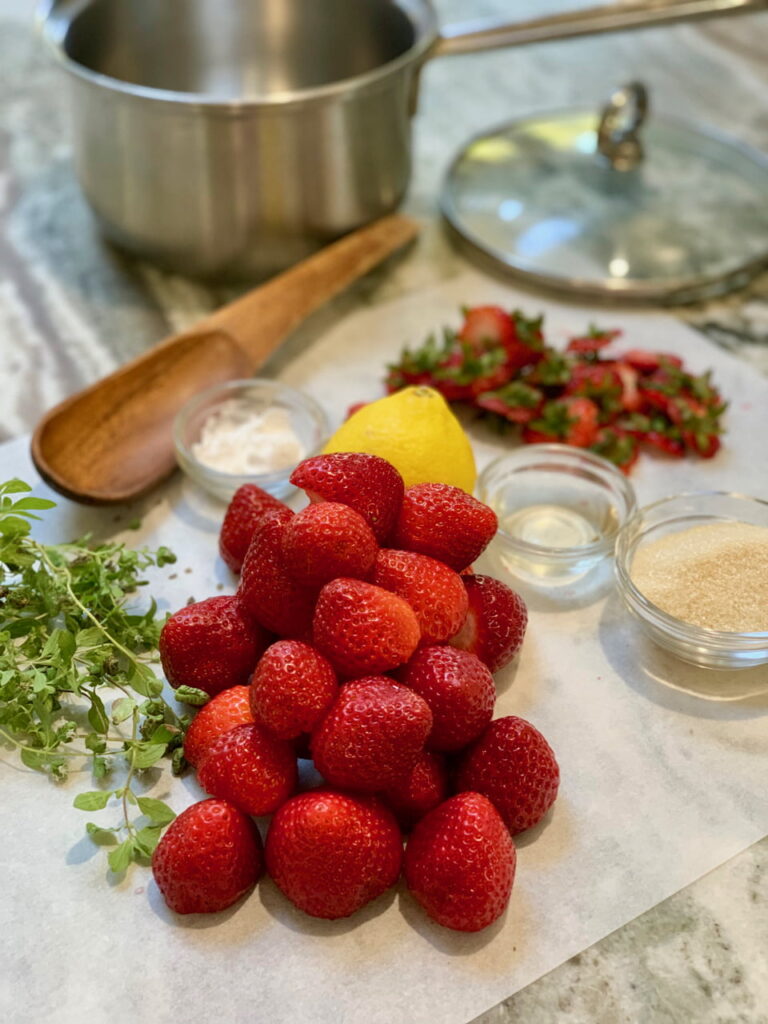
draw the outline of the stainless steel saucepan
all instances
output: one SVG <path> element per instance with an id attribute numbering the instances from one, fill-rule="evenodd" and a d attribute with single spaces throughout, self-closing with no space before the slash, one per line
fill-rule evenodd
<path id="1" fill-rule="evenodd" d="M 512 25 L 493 23 L 440 27 L 430 0 L 46 0 L 39 14 L 45 35 L 70 75 L 73 97 L 76 163 L 81 183 L 105 234 L 120 246 L 182 273 L 217 278 L 260 277 L 290 264 L 326 242 L 399 206 L 408 185 L 411 159 L 410 125 L 422 65 L 431 57 L 764 9 L 768 0 L 632 0 Z"/>

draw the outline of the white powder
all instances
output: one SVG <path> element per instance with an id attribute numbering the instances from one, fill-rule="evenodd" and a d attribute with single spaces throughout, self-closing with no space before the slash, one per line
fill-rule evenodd
<path id="1" fill-rule="evenodd" d="M 701 627 L 728 632 L 768 632 L 768 527 L 735 522 L 721 522 L 694 527 L 667 535 L 640 548 L 633 559 L 630 576 L 636 587 L 647 599 L 672 616 Z"/>
<path id="2" fill-rule="evenodd" d="M 294 430 L 287 410 L 277 406 L 269 408 L 262 413 L 254 412 L 251 403 L 242 399 L 233 398 L 224 402 L 213 411 L 203 423 L 200 440 L 191 446 L 192 452 L 199 462 L 213 469 L 240 475 L 257 475 L 293 467 L 305 457 L 306 451 L 300 439 Z"/>

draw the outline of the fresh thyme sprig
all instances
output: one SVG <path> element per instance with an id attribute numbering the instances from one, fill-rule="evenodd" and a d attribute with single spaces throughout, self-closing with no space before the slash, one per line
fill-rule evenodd
<path id="1" fill-rule="evenodd" d="M 137 794 L 137 782 L 142 773 L 169 754 L 178 767 L 187 719 L 179 717 L 162 696 L 163 685 L 150 666 L 157 658 L 157 643 L 164 620 L 158 618 L 155 600 L 142 612 L 133 608 L 136 590 L 147 583 L 141 574 L 150 566 L 162 567 L 176 560 L 168 548 L 135 551 L 117 543 L 92 543 L 89 535 L 69 544 L 43 545 L 31 537 L 31 522 L 40 518 L 36 513 L 56 506 L 54 502 L 30 495 L 30 485 L 16 478 L 0 484 L 0 742 L 16 746 L 23 764 L 62 780 L 74 764 L 89 764 L 94 779 L 107 781 L 121 763 L 126 773 L 118 786 L 79 793 L 74 806 L 87 811 L 100 810 L 113 799 L 120 808 L 120 822 L 110 829 L 88 822 L 87 833 L 98 843 L 111 846 L 109 865 L 114 872 L 124 871 L 131 861 L 149 858 L 164 827 L 175 815 L 163 801 Z"/>

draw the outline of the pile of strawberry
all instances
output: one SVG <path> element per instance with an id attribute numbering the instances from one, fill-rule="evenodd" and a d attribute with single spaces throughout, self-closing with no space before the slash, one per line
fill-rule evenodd
<path id="1" fill-rule="evenodd" d="M 348 916 L 394 885 L 401 873 L 415 898 L 439 924 L 465 931 L 481 930 L 502 915 L 510 896 L 517 857 L 511 835 L 537 825 L 554 801 L 560 780 L 557 762 L 544 737 L 528 722 L 512 716 L 492 720 L 496 693 L 492 674 L 514 658 L 523 639 L 528 616 L 522 599 L 499 580 L 473 573 L 471 567 L 498 527 L 493 511 L 456 487 L 432 483 L 405 488 L 398 470 L 378 456 L 346 453 L 316 456 L 300 463 L 290 480 L 306 491 L 311 503 L 298 514 L 252 484 L 239 489 L 228 508 L 220 536 L 220 554 L 241 579 L 236 596 L 218 596 L 183 608 L 168 620 L 159 642 L 164 669 L 171 686 L 193 687 L 212 696 L 190 724 L 183 749 L 209 799 L 189 807 L 171 824 L 153 855 L 153 873 L 169 907 L 180 913 L 219 911 L 233 903 L 253 886 L 265 868 L 286 897 L 307 914 L 329 919 Z M 325 784 L 299 793 L 298 760 L 310 757 Z M 253 818 L 271 814 L 264 848 Z M 402 832 L 411 831 L 404 851 Z"/>
<path id="2" fill-rule="evenodd" d="M 692 376 L 675 355 L 637 350 L 606 356 L 603 352 L 622 332 L 592 328 L 584 335 L 570 340 L 564 353 L 544 343 L 543 318 L 528 319 L 518 311 L 510 313 L 494 305 L 467 309 L 459 332 L 445 327 L 441 343 L 432 335 L 419 349 L 404 349 L 398 363 L 390 366 L 385 385 L 392 392 L 409 385 L 428 385 L 439 391 L 448 401 L 466 403 L 493 416 L 497 423 L 521 425 L 524 443 L 557 442 L 592 449 L 628 473 L 643 447 L 681 458 L 688 451 L 707 459 L 719 450 L 720 420 L 726 407 L 707 374 Z"/>

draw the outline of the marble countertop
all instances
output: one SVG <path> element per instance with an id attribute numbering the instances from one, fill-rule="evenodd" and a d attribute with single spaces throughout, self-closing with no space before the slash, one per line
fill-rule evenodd
<path id="1" fill-rule="evenodd" d="M 109 249 L 99 238 L 74 178 L 68 137 L 66 104 L 57 70 L 50 65 L 32 28 L 32 0 L 0 0 L 0 361 L 3 377 L 0 441 L 30 430 L 45 408 L 139 352 L 171 330 L 187 326 L 233 294 L 158 271 Z M 656 107 L 690 120 L 703 121 L 768 151 L 768 66 L 764 58 L 768 14 L 698 25 L 551 44 L 434 62 L 426 68 L 415 130 L 415 175 L 406 208 L 427 223 L 419 244 L 392 268 L 374 274 L 319 314 L 300 332 L 307 341 L 360 303 L 377 304 L 457 274 L 465 263 L 449 246 L 438 223 L 434 204 L 441 176 L 454 150 L 473 132 L 519 115 L 576 104 L 599 107 L 614 86 L 639 76 L 649 87 Z M 578 1024 L 732 1024 L 768 1024 L 768 838 L 480 1017 L 481 1024 L 502 1024 L 516 1020 Z M 739 294 L 677 312 L 711 339 L 768 373 L 768 277 L 766 273 Z M 444 22 L 489 14 L 521 19 L 534 13 L 530 0 L 445 0 L 438 4 Z M 537 3 L 536 13 L 578 6 L 573 0 Z"/>

